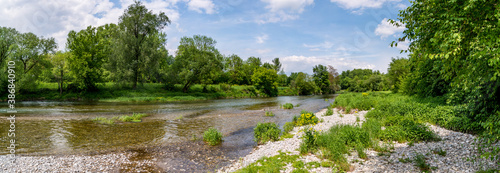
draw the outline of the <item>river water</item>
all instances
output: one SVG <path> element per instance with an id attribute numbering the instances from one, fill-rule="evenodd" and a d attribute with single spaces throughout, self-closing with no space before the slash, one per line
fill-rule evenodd
<path id="1" fill-rule="evenodd" d="M 226 99 L 167 103 L 120 103 L 98 102 L 71 102 L 33 101 L 16 103 L 18 112 L 16 116 L 16 138 L 18 145 L 16 153 L 27 155 L 41 155 L 87 153 L 101 153 L 155 146 L 183 145 L 195 139 L 200 139 L 204 131 L 213 126 L 223 133 L 224 141 L 218 149 L 231 148 L 236 156 L 247 154 L 256 144 L 253 140 L 253 129 L 258 122 L 275 122 L 281 127 L 295 115 L 299 115 L 301 110 L 316 112 L 333 102 L 334 95 L 324 95 L 322 96 L 284 96 L 269 98 Z M 134 113 L 144 113 L 151 116 L 145 117 L 141 123 L 122 123 L 107 125 L 97 123 L 91 120 L 96 117 L 105 117 L 110 118 L 115 116 L 130 115 Z M 5 119 L 10 115 L 5 113 L 7 109 L 6 103 L 0 103 L 0 146 L 8 146 L 10 138 L 7 136 L 10 123 Z M 280 109 L 279 106 L 285 103 L 291 103 L 299 106 L 289 110 Z M 272 111 L 277 116 L 271 117 L 265 117 L 265 111 Z M 0 155 L 7 154 L 8 150 L 0 150 Z"/>

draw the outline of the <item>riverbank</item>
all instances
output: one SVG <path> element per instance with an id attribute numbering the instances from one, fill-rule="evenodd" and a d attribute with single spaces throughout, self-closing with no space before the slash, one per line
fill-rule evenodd
<path id="1" fill-rule="evenodd" d="M 475 172 L 481 170 L 490 170 L 499 169 L 497 163 L 498 161 L 486 159 L 477 159 L 477 148 L 473 143 L 477 136 L 449 130 L 436 126 L 428 124 L 431 130 L 439 136 L 441 141 L 412 143 L 380 142 L 381 145 L 386 147 L 387 151 L 382 152 L 378 152 L 371 149 L 365 150 L 367 157 L 363 159 L 359 157 L 358 152 L 352 151 L 347 157 L 348 162 L 351 166 L 349 172 L 418 172 L 423 171 L 422 167 L 428 166 L 428 171 L 443 172 Z M 302 165 L 316 165 L 329 162 L 328 160 L 322 159 L 319 153 L 302 155 L 298 151 L 304 134 L 303 129 L 311 127 L 303 127 L 295 127 L 292 133 L 294 137 L 281 141 L 271 142 L 258 146 L 248 155 L 234 162 L 230 165 L 219 169 L 218 172 L 233 172 L 241 169 L 250 165 L 263 157 L 269 158 L 280 154 L 279 152 L 289 153 L 286 155 L 299 155 L 297 163 L 302 162 Z M 312 126 L 316 131 L 326 131 L 334 125 L 343 124 L 357 125 L 364 122 L 367 111 L 361 111 L 357 113 L 349 114 L 339 114 L 337 109 L 334 109 L 334 115 L 330 116 L 323 116 L 326 109 L 316 113 L 317 117 L 325 121 Z M 305 169 L 310 172 L 332 172 L 335 168 L 330 165 L 326 166 L 304 166 L 297 168 L 296 164 L 287 164 L 280 169 L 286 172 L 296 171 Z M 421 155 L 424 157 L 420 164 L 415 162 L 417 155 Z M 355 121 L 359 118 L 359 123 Z M 474 162 L 472 160 L 476 158 Z"/>
<path id="2" fill-rule="evenodd" d="M 166 89 L 164 84 L 154 83 L 146 83 L 135 89 L 118 86 L 112 83 L 101 84 L 98 91 L 90 92 L 81 92 L 68 90 L 64 90 L 61 95 L 57 87 L 57 83 L 48 83 L 41 85 L 36 91 L 25 92 L 16 94 L 16 101 L 44 101 L 48 100 L 53 101 L 68 101 L 95 100 L 107 102 L 165 102 L 188 101 L 233 98 L 244 98 L 261 97 L 261 94 L 252 86 L 244 86 L 235 85 L 231 86 L 227 85 L 207 85 L 205 89 L 199 84 L 193 85 L 188 92 L 184 93 L 181 85 L 176 85 L 174 88 Z M 293 90 L 288 87 L 278 87 L 278 96 L 292 96 L 297 94 Z M 5 101 L 8 99 L 6 95 L 0 95 L 0 101 Z"/>

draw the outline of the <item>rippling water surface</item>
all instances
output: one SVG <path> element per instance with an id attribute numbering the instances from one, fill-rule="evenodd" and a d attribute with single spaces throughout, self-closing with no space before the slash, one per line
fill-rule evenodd
<path id="1" fill-rule="evenodd" d="M 224 142 L 221 148 L 240 148 L 244 150 L 256 145 L 253 141 L 253 127 L 259 122 L 273 122 L 278 123 L 280 127 L 286 122 L 291 121 L 292 117 L 299 114 L 302 109 L 315 112 L 327 106 L 333 101 L 334 95 L 326 95 L 324 96 L 287 96 L 268 98 L 227 99 L 168 103 L 119 103 L 97 102 L 61 102 L 41 101 L 16 103 L 18 111 L 16 115 L 16 139 L 18 144 L 17 153 L 32 154 L 63 154 L 76 153 L 103 152 L 151 146 L 167 146 L 171 144 L 189 141 L 195 138 L 201 138 L 203 132 L 210 127 L 214 127 L 220 130 L 224 135 Z M 110 117 L 133 114 L 131 113 L 145 113 L 151 116 L 145 117 L 141 123 L 121 123 L 110 125 L 106 125 L 95 123 L 91 119 L 97 117 Z M 10 140 L 7 136 L 10 124 L 6 119 L 9 115 L 5 113 L 7 107 L 6 103 L 0 103 L 0 116 L 5 117 L 0 120 L 0 146 L 7 146 Z M 279 109 L 279 104 L 290 103 L 300 106 L 290 110 Z M 272 111 L 277 115 L 274 117 L 264 117 L 266 109 Z M 0 150 L 0 154 L 7 154 L 8 150 Z"/>

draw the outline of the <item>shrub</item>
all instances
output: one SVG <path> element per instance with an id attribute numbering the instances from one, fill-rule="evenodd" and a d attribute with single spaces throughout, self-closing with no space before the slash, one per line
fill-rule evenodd
<path id="1" fill-rule="evenodd" d="M 139 114 L 133 113 L 133 115 L 129 116 L 120 116 L 118 119 L 123 122 L 141 122 L 143 117 L 149 116 L 145 114 Z"/>
<path id="2" fill-rule="evenodd" d="M 281 106 L 283 109 L 293 109 L 294 105 L 291 103 L 286 103 Z"/>
<path id="3" fill-rule="evenodd" d="M 282 133 L 288 133 L 293 130 L 293 129 L 295 126 L 293 122 L 286 122 L 284 126 L 283 125 L 283 130 L 284 132 Z"/>
<path id="4" fill-rule="evenodd" d="M 272 117 L 276 116 L 275 115 L 272 111 L 266 111 L 265 114 L 265 116 Z"/>
<path id="5" fill-rule="evenodd" d="M 203 137 L 203 141 L 207 142 L 208 144 L 213 146 L 216 145 L 220 144 L 222 141 L 222 133 L 220 132 L 216 129 L 212 127 L 205 131 Z"/>
<path id="6" fill-rule="evenodd" d="M 223 91 L 229 91 L 231 89 L 231 85 L 223 83 L 220 83 L 222 84 L 218 84 L 220 85 L 220 89 Z"/>
<path id="7" fill-rule="evenodd" d="M 277 141 L 279 138 L 281 131 L 275 123 L 258 123 L 256 127 L 254 129 L 254 141 L 258 143 L 258 144 L 262 144 L 268 141 Z"/>
<path id="8" fill-rule="evenodd" d="M 330 107 L 328 107 L 326 112 L 325 112 L 324 116 L 329 116 L 333 115 L 333 109 Z"/>
<path id="9" fill-rule="evenodd" d="M 303 140 L 300 146 L 299 150 L 301 154 L 305 154 L 309 152 L 313 152 L 316 150 L 317 146 L 316 140 L 317 132 L 312 128 L 308 128 L 304 133 Z"/>
<path id="10" fill-rule="evenodd" d="M 299 117 L 295 116 L 294 117 L 293 121 L 295 124 L 295 126 L 300 126 L 312 124 L 313 125 L 317 124 L 319 120 L 313 113 L 309 112 L 303 110 L 302 112 L 301 110 L 301 115 Z"/>

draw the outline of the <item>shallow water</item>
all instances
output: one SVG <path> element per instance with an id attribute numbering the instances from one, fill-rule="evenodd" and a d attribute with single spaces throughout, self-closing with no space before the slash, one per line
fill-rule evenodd
<path id="1" fill-rule="evenodd" d="M 238 148 L 237 151 L 248 152 L 255 144 L 253 140 L 253 127 L 259 122 L 273 122 L 278 123 L 280 127 L 286 122 L 291 121 L 292 117 L 299 114 L 302 109 L 315 112 L 327 106 L 333 101 L 333 95 L 325 96 L 286 96 L 270 98 L 227 99 L 168 103 L 120 103 L 98 102 L 60 102 L 42 101 L 17 103 L 16 126 L 16 140 L 19 145 L 16 152 L 20 154 L 60 154 L 83 153 L 97 153 L 155 146 L 167 146 L 182 143 L 187 143 L 194 138 L 201 139 L 203 131 L 210 127 L 214 127 L 220 130 L 224 135 L 224 142 L 220 147 L 224 149 Z M 99 124 L 90 120 L 96 117 L 109 117 L 132 114 L 133 113 L 145 113 L 151 116 L 145 117 L 141 123 L 121 123 L 110 125 Z M 10 123 L 6 119 L 9 115 L 4 113 L 7 109 L 6 103 L 0 103 L 0 110 L 2 118 L 0 122 L 0 146 L 8 146 L 10 139 L 7 135 Z M 300 104 L 299 107 L 289 110 L 280 109 L 278 106 L 285 103 Z M 275 117 L 264 117 L 266 109 L 275 112 Z M 7 154 L 7 150 L 0 150 L 0 154 Z M 241 155 L 235 151 L 234 155 Z M 330 99 L 327 103 L 324 98 Z"/>

